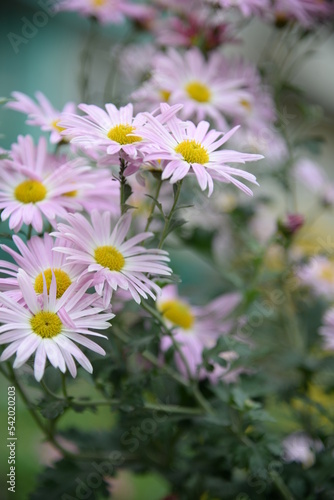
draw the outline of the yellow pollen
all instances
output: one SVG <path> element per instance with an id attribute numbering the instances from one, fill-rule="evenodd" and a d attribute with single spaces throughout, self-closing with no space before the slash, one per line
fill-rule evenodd
<path id="1" fill-rule="evenodd" d="M 183 156 L 184 160 L 191 164 L 196 163 L 204 165 L 209 161 L 209 155 L 206 149 L 199 143 L 194 140 L 185 140 L 178 144 L 175 151 Z"/>
<path id="2" fill-rule="evenodd" d="M 44 311 L 40 311 L 30 319 L 31 328 L 36 334 L 43 338 L 49 339 L 54 337 L 60 334 L 62 329 L 62 323 L 56 313 Z"/>
<path id="3" fill-rule="evenodd" d="M 57 286 L 56 299 L 60 298 L 71 284 L 71 280 L 67 273 L 60 269 L 53 269 L 49 268 L 38 275 L 35 280 L 34 288 L 37 294 L 43 294 L 43 287 L 44 283 L 43 278 L 43 273 L 45 278 L 48 294 L 49 292 L 52 279 L 52 270 L 56 280 Z"/>
<path id="4" fill-rule="evenodd" d="M 103 6 L 106 2 L 106 0 L 91 0 L 93 6 L 95 7 L 99 7 Z"/>
<path id="5" fill-rule="evenodd" d="M 163 101 L 168 103 L 171 93 L 171 92 L 167 90 L 162 89 L 158 92 L 160 92 L 160 95 L 163 100 Z"/>
<path id="6" fill-rule="evenodd" d="M 14 195 L 17 200 L 21 202 L 26 204 L 31 203 L 36 203 L 44 199 L 47 193 L 45 186 L 41 182 L 34 180 L 26 180 L 21 183 L 15 188 Z"/>
<path id="7" fill-rule="evenodd" d="M 250 102 L 245 99 L 242 99 L 240 102 L 240 103 L 246 110 L 246 111 L 250 112 L 252 109 Z"/>
<path id="8" fill-rule="evenodd" d="M 67 130 L 63 127 L 58 126 L 58 124 L 60 120 L 61 119 L 56 119 L 51 122 L 51 126 L 60 133 L 61 132 L 65 130 Z"/>
<path id="9" fill-rule="evenodd" d="M 105 268 L 109 268 L 112 271 L 121 271 L 125 264 L 125 260 L 122 254 L 114 247 L 110 245 L 101 246 L 96 248 L 94 254 L 95 259 L 98 264 Z"/>
<path id="10" fill-rule="evenodd" d="M 320 272 L 320 277 L 324 280 L 330 283 L 334 283 L 334 265 L 331 265 L 329 264 L 322 268 Z"/>
<path id="11" fill-rule="evenodd" d="M 194 317 L 189 306 L 185 303 L 178 300 L 172 299 L 164 302 L 159 308 L 164 317 L 170 321 L 175 325 L 179 326 L 184 329 L 190 329 L 193 325 L 194 321 Z"/>
<path id="12" fill-rule="evenodd" d="M 63 194 L 64 196 L 71 197 L 76 197 L 77 195 L 77 190 L 72 190 L 74 191 L 70 191 Z"/>
<path id="13" fill-rule="evenodd" d="M 126 125 L 120 124 L 110 129 L 107 135 L 109 139 L 118 143 L 121 145 L 131 144 L 135 142 L 138 142 L 142 140 L 142 137 L 136 136 L 130 136 L 127 134 L 132 134 L 135 129 L 136 128 L 132 126 L 127 124 Z"/>
<path id="14" fill-rule="evenodd" d="M 192 81 L 186 85 L 185 89 L 190 97 L 196 101 L 202 103 L 209 102 L 211 98 L 211 92 L 209 88 L 204 84 L 198 81 Z"/>

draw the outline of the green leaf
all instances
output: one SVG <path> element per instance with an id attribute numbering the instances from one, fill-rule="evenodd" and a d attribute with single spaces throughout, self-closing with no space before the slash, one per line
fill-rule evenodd
<path id="1" fill-rule="evenodd" d="M 47 401 L 44 400 L 39 406 L 40 406 L 40 411 L 44 418 L 52 420 L 63 414 L 66 408 L 69 406 L 67 401 L 65 400 Z"/>

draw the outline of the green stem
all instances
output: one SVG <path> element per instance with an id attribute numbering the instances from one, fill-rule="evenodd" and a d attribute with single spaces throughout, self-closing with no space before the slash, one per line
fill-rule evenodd
<path id="1" fill-rule="evenodd" d="M 208 414 L 213 415 L 214 411 L 209 402 L 207 401 L 199 390 L 196 380 L 192 376 L 190 368 L 186 358 L 179 344 L 175 340 L 173 333 L 166 325 L 163 318 L 159 312 L 150 306 L 143 300 L 140 305 L 151 314 L 159 323 L 163 328 L 164 331 L 170 338 L 176 351 L 179 355 L 186 369 L 188 378 L 190 382 L 186 381 L 186 386 L 192 390 L 193 395 L 199 404 Z"/>
<path id="2" fill-rule="evenodd" d="M 149 228 L 152 221 L 154 210 L 156 205 L 155 201 L 156 199 L 157 201 L 159 196 L 161 187 L 163 182 L 164 181 L 160 178 L 157 184 L 156 191 L 154 195 L 155 200 L 152 201 L 149 214 L 144 232 L 148 231 Z"/>
<path id="3" fill-rule="evenodd" d="M 91 65 L 92 59 L 92 48 L 94 44 L 94 40 L 96 35 L 96 31 L 97 23 L 96 19 L 92 17 L 90 21 L 90 26 L 86 44 L 85 44 L 81 54 L 81 66 L 79 84 L 80 82 L 80 93 L 82 102 L 86 102 L 88 99 L 88 87 L 90 74 L 89 73 Z"/>
<path id="4" fill-rule="evenodd" d="M 32 225 L 29 225 L 28 227 L 26 239 L 29 240 L 31 239 L 32 231 Z"/>
<path id="5" fill-rule="evenodd" d="M 183 181 L 182 180 L 177 183 L 177 188 L 174 197 L 174 201 L 171 209 L 168 216 L 166 217 L 164 226 L 159 243 L 158 248 L 161 249 L 166 238 L 168 234 L 170 223 L 174 214 L 179 198 Z"/>
<path id="6" fill-rule="evenodd" d="M 285 500 L 294 500 L 294 497 L 280 476 L 275 472 L 269 472 L 270 476 L 272 479 L 277 489 Z"/>
<path id="7" fill-rule="evenodd" d="M 65 399 L 68 400 L 69 398 L 67 391 L 66 382 L 66 376 L 63 372 L 61 375 L 62 379 L 62 391 Z"/>
<path id="8" fill-rule="evenodd" d="M 124 172 L 125 170 L 127 165 L 126 161 L 122 158 L 121 157 L 119 158 L 120 164 L 119 178 L 120 184 L 120 203 L 121 215 L 123 215 L 124 214 L 126 210 L 125 206 L 126 198 L 125 200 L 126 193 L 125 195 L 126 177 L 124 176 Z"/>

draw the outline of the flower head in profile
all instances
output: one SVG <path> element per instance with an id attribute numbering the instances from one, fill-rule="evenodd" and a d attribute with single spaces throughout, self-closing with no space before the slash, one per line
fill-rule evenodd
<path id="1" fill-rule="evenodd" d="M 302 432 L 297 432 L 292 434 L 291 434 L 284 439 L 282 444 L 284 452 L 283 457 L 286 462 L 297 462 L 302 463 L 305 468 L 307 468 L 313 465 L 315 461 L 316 452 L 320 452 L 323 448 L 323 444 L 319 439 L 315 440 L 306 434 Z"/>
<path id="2" fill-rule="evenodd" d="M 127 0 L 61 0 L 57 6 L 57 11 L 74 11 L 88 17 L 93 17 L 103 24 L 111 23 L 116 24 L 123 22 L 128 17 L 143 22 L 150 19 L 153 15 L 153 9 L 148 6 Z"/>
<path id="3" fill-rule="evenodd" d="M 267 12 L 270 7 L 270 0 L 206 0 L 207 3 L 216 4 L 218 3 L 223 9 L 236 8 L 242 13 L 242 15 L 246 17 L 263 13 Z"/>
<path id="4" fill-rule="evenodd" d="M 171 184 L 181 180 L 189 173 L 193 173 L 196 177 L 202 191 L 208 188 L 209 196 L 213 193 L 213 179 L 228 183 L 232 183 L 247 194 L 252 196 L 252 191 L 242 182 L 236 178 L 240 177 L 254 184 L 257 184 L 255 176 L 243 170 L 228 166 L 228 163 L 244 163 L 250 161 L 254 161 L 264 158 L 260 155 L 249 154 L 225 149 L 217 150 L 229 140 L 238 129 L 237 126 L 226 134 L 213 130 L 209 130 L 210 124 L 204 120 L 196 126 L 191 122 L 182 122 L 175 116 L 170 116 L 165 125 L 157 118 L 147 113 L 148 124 L 142 128 L 141 133 L 146 140 L 147 150 L 143 147 L 146 161 L 155 160 L 167 160 L 166 165 L 162 173 L 162 179 L 170 179 Z M 166 104 L 161 104 L 162 116 L 164 112 L 170 113 L 171 108 Z"/>
<path id="5" fill-rule="evenodd" d="M 40 381 L 43 376 L 47 358 L 55 368 L 65 373 L 67 369 L 74 378 L 77 372 L 75 360 L 86 370 L 91 374 L 93 370 L 92 365 L 87 357 L 76 344 L 77 344 L 105 356 L 105 351 L 96 343 L 91 340 L 86 336 L 106 337 L 91 330 L 104 330 L 110 327 L 109 320 L 115 316 L 111 313 L 105 311 L 99 304 L 100 300 L 97 294 L 85 294 L 86 287 L 79 288 L 77 284 L 72 284 L 58 300 L 56 278 L 52 276 L 49 293 L 45 282 L 41 301 L 39 300 L 30 279 L 24 271 L 20 270 L 18 276 L 18 280 L 24 301 L 22 305 L 3 293 L 0 293 L 0 321 L 2 325 L 0 329 L 0 344 L 9 344 L 2 353 L 0 361 L 5 361 L 15 354 L 16 356 L 13 367 L 18 368 L 28 361 L 31 355 L 35 352 L 34 367 L 34 373 L 36 380 Z"/>
<path id="6" fill-rule="evenodd" d="M 325 350 L 334 351 L 334 309 L 332 306 L 326 313 L 324 317 L 323 324 L 323 325 L 320 329 L 319 333 L 323 338 L 324 348 Z"/>
<path id="7" fill-rule="evenodd" d="M 157 284 L 152 280 L 152 276 L 167 276 L 172 273 L 165 263 L 169 260 L 166 251 L 155 249 L 148 249 L 138 244 L 152 236 L 152 233 L 144 232 L 125 240 L 130 228 L 131 220 L 130 214 L 123 215 L 116 224 L 112 224 L 111 212 L 100 213 L 94 210 L 91 215 L 91 223 L 80 214 L 68 214 L 67 223 L 59 223 L 56 235 L 63 238 L 71 243 L 71 247 L 65 246 L 58 246 L 56 250 L 65 253 L 69 261 L 85 265 L 85 270 L 82 275 L 89 275 L 96 290 L 102 296 L 105 305 L 110 303 L 112 292 L 119 288 L 129 291 L 136 302 L 140 303 L 141 297 L 147 299 L 148 295 L 155 299 L 160 290 Z"/>
<path id="8" fill-rule="evenodd" d="M 15 99 L 6 104 L 6 107 L 26 114 L 28 115 L 27 124 L 35 126 L 39 126 L 41 130 L 51 132 L 50 139 L 50 143 L 58 143 L 65 139 L 61 134 L 64 129 L 58 125 L 60 121 L 63 113 L 74 113 L 76 108 L 74 103 L 70 102 L 65 105 L 62 111 L 56 110 L 46 96 L 41 92 L 36 92 L 36 103 L 28 96 L 20 92 L 13 92 L 11 96 Z"/>
<path id="9" fill-rule="evenodd" d="M 12 145 L 13 159 L 9 160 L 0 160 L 0 198 L 1 220 L 9 220 L 9 227 L 16 232 L 20 230 L 23 224 L 31 225 L 38 232 L 42 232 L 44 219 L 54 224 L 56 217 L 65 217 L 68 210 L 74 211 L 83 209 L 81 205 L 72 197 L 67 194 L 87 185 L 81 178 L 82 172 L 86 172 L 89 167 L 83 166 L 81 159 L 58 163 L 47 152 L 47 146 L 44 137 L 40 138 L 36 148 L 30 136 L 23 137 L 19 136 L 17 145 Z"/>
<path id="10" fill-rule="evenodd" d="M 334 4 L 329 0 L 322 0 L 318 1 L 312 0 L 275 0 L 274 5 L 274 13 L 276 18 L 276 22 L 280 24 L 288 22 L 290 20 L 298 21 L 304 27 L 308 28 L 322 20 L 324 21 L 334 15 Z"/>
<path id="11" fill-rule="evenodd" d="M 65 128 L 65 133 L 72 137 L 71 142 L 79 145 L 84 148 L 96 148 L 110 155 L 118 155 L 121 151 L 132 158 L 136 158 L 142 139 L 143 138 L 136 134 L 136 127 L 143 124 L 143 119 L 140 115 L 133 117 L 133 107 L 131 103 L 118 109 L 112 104 L 105 104 L 106 111 L 94 105 L 80 104 L 78 107 L 85 113 L 85 117 L 74 114 L 64 115 L 60 125 Z"/>
<path id="12" fill-rule="evenodd" d="M 68 242 L 63 240 L 55 240 L 46 232 L 43 237 L 33 236 L 26 244 L 16 235 L 13 236 L 13 240 L 19 252 L 5 245 L 1 245 L 1 249 L 11 256 L 15 263 L 3 260 L 0 261 L 0 273 L 8 276 L 0 279 L 0 290 L 7 292 L 18 301 L 22 299 L 22 292 L 18 280 L 18 274 L 20 269 L 24 270 L 30 279 L 36 294 L 42 295 L 45 282 L 49 293 L 52 278 L 56 279 L 57 291 L 57 299 L 62 297 L 71 284 L 76 282 L 84 269 L 84 265 L 67 261 L 65 254 L 53 251 L 54 247 L 60 245 L 68 245 Z"/>
<path id="13" fill-rule="evenodd" d="M 334 296 L 334 262 L 326 257 L 324 256 L 316 256 L 308 263 L 301 266 L 297 271 L 297 275 L 300 279 L 301 283 L 311 288 L 316 295 L 324 296 L 331 300 Z"/>
<path id="14" fill-rule="evenodd" d="M 241 296 L 237 293 L 224 294 L 203 307 L 190 305 L 187 300 L 179 296 L 176 285 L 168 285 L 163 288 L 161 296 L 157 299 L 157 307 L 163 316 L 167 325 L 171 328 L 174 339 L 179 346 L 189 368 L 191 377 L 208 378 L 215 383 L 220 379 L 227 381 L 234 381 L 240 371 L 230 370 L 231 362 L 239 357 L 237 353 L 230 351 L 222 352 L 219 357 L 226 362 L 226 366 L 215 365 L 213 372 L 208 372 L 203 366 L 203 351 L 214 347 L 219 337 L 228 334 L 237 323 L 235 319 L 229 317 L 241 300 Z M 176 352 L 174 357 L 178 368 L 184 376 L 189 375 L 182 356 Z M 162 338 L 161 345 L 162 352 L 168 350 L 173 344 L 172 339 L 167 335 Z"/>

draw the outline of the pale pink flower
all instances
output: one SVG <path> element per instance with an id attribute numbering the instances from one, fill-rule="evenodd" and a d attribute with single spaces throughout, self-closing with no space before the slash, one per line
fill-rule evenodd
<path id="1" fill-rule="evenodd" d="M 148 295 L 155 299 L 160 290 L 157 284 L 147 276 L 167 276 L 172 273 L 165 263 L 170 260 L 166 251 L 155 249 L 149 249 L 137 244 L 154 235 L 146 231 L 136 235 L 129 239 L 125 240 L 130 228 L 131 220 L 130 214 L 126 214 L 121 217 L 116 225 L 112 224 L 110 212 L 100 213 L 92 210 L 91 223 L 79 214 L 69 214 L 67 218 L 68 224 L 62 223 L 58 224 L 58 232 L 54 234 L 69 241 L 73 247 L 57 247 L 57 251 L 66 253 L 68 260 L 85 265 L 83 276 L 89 275 L 96 290 L 103 298 L 105 306 L 110 303 L 112 292 L 119 288 L 129 291 L 136 302 L 140 303 L 142 297 L 146 299 Z"/>
<path id="2" fill-rule="evenodd" d="M 186 119 L 200 120 L 209 119 L 213 120 L 216 126 L 222 129 L 227 127 L 226 117 L 233 118 L 240 115 L 244 110 L 243 101 L 251 101 L 251 96 L 247 88 L 247 81 L 242 77 L 229 77 L 230 62 L 218 51 L 211 51 L 207 60 L 199 49 L 194 47 L 182 53 L 170 48 L 165 54 L 158 54 L 153 61 L 152 78 L 131 95 L 138 102 L 142 110 L 145 105 L 147 110 L 152 110 L 161 102 L 167 102 L 171 104 L 184 104 L 181 113 L 181 118 Z"/>
<path id="3" fill-rule="evenodd" d="M 264 157 L 260 155 L 247 154 L 229 150 L 218 150 L 238 130 L 237 126 L 226 134 L 213 130 L 209 130 L 209 122 L 202 121 L 196 126 L 191 122 L 184 123 L 174 116 L 170 116 L 165 127 L 161 119 L 145 113 L 149 123 L 142 128 L 140 132 L 147 142 L 147 151 L 143 145 L 145 160 L 168 160 L 162 174 L 162 179 L 169 179 L 172 184 L 182 179 L 190 172 L 194 173 L 202 191 L 208 188 L 209 196 L 213 193 L 213 178 L 222 182 L 232 183 L 247 194 L 252 196 L 252 191 L 243 183 L 234 177 L 241 177 L 252 183 L 257 185 L 255 176 L 243 170 L 228 166 L 227 163 L 244 163 L 250 161 L 256 161 Z M 161 104 L 162 116 L 166 113 L 171 113 L 172 111 L 167 104 Z"/>
<path id="4" fill-rule="evenodd" d="M 323 203 L 330 205 L 334 205 L 334 183 L 328 177 L 324 169 L 319 165 L 313 161 L 307 158 L 300 158 L 294 166 L 293 172 L 297 181 L 301 183 L 322 199 Z"/>
<path id="5" fill-rule="evenodd" d="M 154 14 L 154 10 L 148 6 L 130 1 L 126 0 L 63 0 L 57 4 L 57 11 L 74 11 L 88 17 L 95 17 L 100 22 L 104 24 L 111 23 L 121 23 L 128 17 L 143 22 L 151 19 Z"/>
<path id="6" fill-rule="evenodd" d="M 95 148 L 109 155 L 118 155 L 123 151 L 126 157 L 136 158 L 138 154 L 138 148 L 141 144 L 142 138 L 136 134 L 136 127 L 143 124 L 143 118 L 140 114 L 136 117 L 133 116 L 133 107 L 131 103 L 119 109 L 111 103 L 105 105 L 106 111 L 94 105 L 79 104 L 78 108 L 85 112 L 85 116 L 81 116 L 74 114 L 70 114 L 64 115 L 60 125 L 65 128 L 65 134 L 71 136 L 71 143 L 77 144 L 84 148 Z"/>
<path id="7" fill-rule="evenodd" d="M 23 305 L 0 292 L 0 321 L 2 325 L 0 329 L 0 344 L 9 344 L 0 356 L 0 361 L 6 361 L 16 352 L 16 356 L 13 367 L 18 368 L 28 361 L 31 355 L 35 352 L 34 369 L 34 374 L 37 381 L 41 380 L 43 376 L 47 358 L 55 368 L 59 368 L 64 374 L 68 368 L 72 378 L 76 376 L 77 370 L 74 359 L 86 370 L 90 373 L 94 370 L 89 360 L 77 346 L 76 343 L 105 356 L 105 351 L 97 344 L 89 339 L 86 335 L 108 338 L 91 330 L 103 330 L 110 327 L 109 320 L 115 316 L 111 313 L 103 312 L 103 308 L 96 306 L 96 301 L 100 299 L 97 294 L 85 294 L 86 287 L 79 288 L 77 284 L 72 284 L 58 300 L 56 279 L 52 277 L 49 294 L 45 283 L 41 302 L 38 298 L 30 279 L 24 271 L 19 270 L 18 280 L 25 303 Z"/>
<path id="8" fill-rule="evenodd" d="M 324 348 L 325 350 L 334 351 L 334 309 L 333 307 L 327 311 L 324 317 L 323 324 L 319 331 L 320 334 L 323 338 Z"/>
<path id="9" fill-rule="evenodd" d="M 270 0 L 205 0 L 209 3 L 214 4 L 218 4 L 224 9 L 232 8 L 236 8 L 245 16 L 251 16 L 256 14 L 260 14 L 267 11 L 271 7 Z"/>
<path id="10" fill-rule="evenodd" d="M 274 5 L 274 10 L 277 20 L 281 22 L 291 20 L 296 20 L 304 27 L 308 28 L 321 20 L 326 20 L 334 15 L 334 7 L 332 3 L 326 0 L 322 1 L 316 0 L 275 0 Z"/>
<path id="11" fill-rule="evenodd" d="M 43 218 L 54 224 L 56 217 L 65 217 L 68 210 L 74 211 L 83 209 L 80 204 L 67 194 L 86 185 L 79 176 L 88 169 L 80 160 L 75 160 L 58 165 L 54 159 L 50 160 L 50 156 L 47 152 L 46 139 L 40 138 L 36 148 L 31 137 L 27 136 L 18 138 L 18 144 L 13 146 L 12 150 L 14 159 L 8 160 L 0 160 L 0 198 L 1 220 L 9 220 L 9 227 L 16 232 L 20 230 L 23 224 L 30 225 L 39 233 L 43 228 Z"/>
<path id="12" fill-rule="evenodd" d="M 45 95 L 41 92 L 37 92 L 35 93 L 37 104 L 28 96 L 20 92 L 13 92 L 12 96 L 15 100 L 7 103 L 5 107 L 27 114 L 28 116 L 26 123 L 35 126 L 39 126 L 41 130 L 51 132 L 50 139 L 50 143 L 58 143 L 65 139 L 60 133 L 64 130 L 59 125 L 63 113 L 74 113 L 76 108 L 74 103 L 70 102 L 65 105 L 62 111 L 59 111 L 55 109 Z"/>
<path id="13" fill-rule="evenodd" d="M 324 256 L 316 256 L 308 263 L 300 267 L 297 271 L 297 275 L 301 281 L 301 283 L 311 288 L 316 295 L 324 296 L 331 300 L 334 298 L 334 262 L 326 257 Z"/>
<path id="14" fill-rule="evenodd" d="M 43 293 L 43 286 L 45 280 L 49 292 L 52 276 L 55 276 L 57 287 L 57 299 L 62 296 L 72 283 L 76 282 L 84 269 L 83 264 L 67 261 L 65 254 L 53 251 L 54 246 L 65 246 L 69 243 L 63 239 L 55 240 L 46 232 L 43 237 L 33 236 L 26 244 L 18 236 L 14 235 L 13 240 L 19 252 L 19 253 L 6 245 L 0 245 L 1 249 L 9 254 L 16 263 L 0 260 L 0 273 L 8 276 L 0 279 L 0 291 L 11 291 L 10 295 L 18 300 L 22 300 L 22 294 L 18 279 L 18 275 L 19 269 L 23 269 L 29 277 L 37 295 Z"/>
<path id="15" fill-rule="evenodd" d="M 227 21 L 223 12 L 214 11 L 200 1 L 198 6 L 191 6 L 186 13 L 186 15 L 178 15 L 177 11 L 172 11 L 172 15 L 168 17 L 162 15 L 153 25 L 153 29 L 158 43 L 164 46 L 175 46 L 188 48 L 199 45 L 208 51 L 216 48 L 224 43 L 233 41 L 232 26 Z"/>
<path id="16" fill-rule="evenodd" d="M 284 439 L 282 443 L 284 452 L 283 457 L 286 462 L 298 462 L 303 464 L 303 466 L 307 468 L 312 466 L 314 464 L 316 452 L 322 451 L 323 447 L 323 443 L 319 440 L 312 439 L 311 437 L 306 434 L 302 432 L 297 432 L 290 435 Z"/>
<path id="17" fill-rule="evenodd" d="M 232 372 L 236 375 L 234 369 L 230 370 L 231 362 L 238 358 L 237 353 L 230 351 L 222 352 L 220 356 L 222 360 L 226 361 L 226 366 L 214 365 L 214 371 L 208 372 L 203 366 L 203 351 L 214 347 L 219 337 L 228 334 L 238 324 L 237 320 L 229 317 L 241 300 L 240 294 L 236 293 L 225 294 L 203 307 L 190 305 L 187 300 L 179 296 L 176 285 L 168 285 L 163 288 L 161 296 L 157 300 L 157 307 L 162 314 L 167 324 L 172 330 L 173 339 L 180 346 L 182 353 L 186 360 L 190 371 L 190 375 L 201 379 L 208 377 L 214 384 L 228 376 L 233 380 Z M 179 370 L 184 376 L 188 375 L 186 366 L 180 355 L 176 351 L 175 361 Z M 161 340 L 161 348 L 164 353 L 173 345 L 172 339 L 166 335 Z"/>

